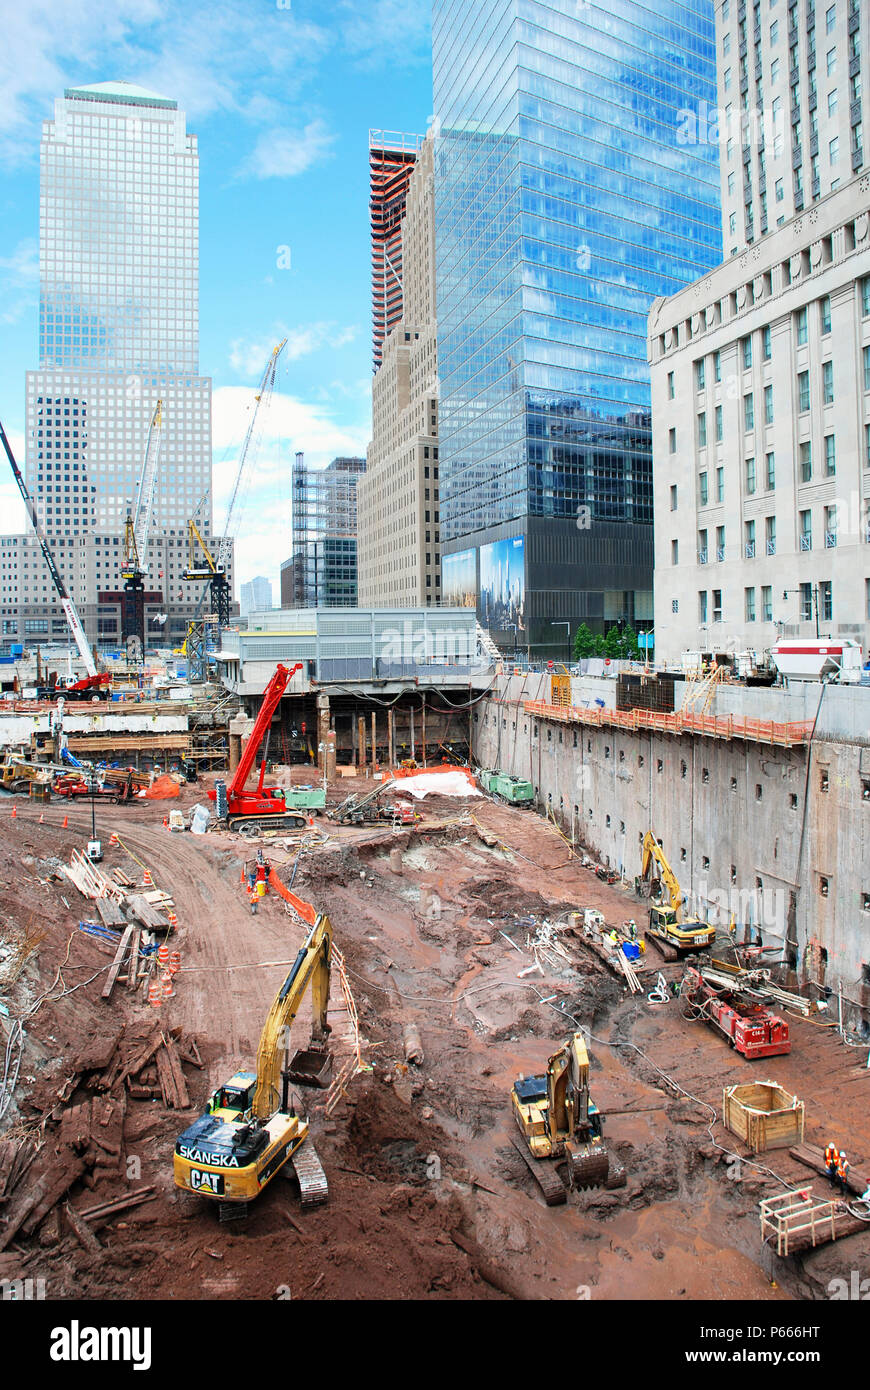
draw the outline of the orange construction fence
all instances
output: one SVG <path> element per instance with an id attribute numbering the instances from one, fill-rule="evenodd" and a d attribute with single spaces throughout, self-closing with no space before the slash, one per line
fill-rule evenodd
<path id="1" fill-rule="evenodd" d="M 316 920 L 317 913 L 313 905 L 299 898 L 290 891 L 278 876 L 276 870 L 272 868 L 269 874 L 269 882 L 273 889 L 286 901 L 291 905 L 294 909 L 308 924 L 313 926 Z"/>
<path id="2" fill-rule="evenodd" d="M 631 730 L 650 729 L 673 733 L 696 733 L 711 737 L 734 738 L 787 746 L 809 742 L 814 721 L 778 722 L 733 716 L 714 716 L 686 712 L 664 713 L 640 709 L 621 711 L 556 705 L 538 701 L 523 701 L 523 708 L 527 713 L 552 720 L 619 727 Z"/>

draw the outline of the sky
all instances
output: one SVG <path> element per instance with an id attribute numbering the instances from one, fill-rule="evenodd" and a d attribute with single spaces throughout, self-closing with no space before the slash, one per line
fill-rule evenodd
<path id="1" fill-rule="evenodd" d="M 38 225 L 40 128 L 66 87 L 111 80 L 130 80 L 177 101 L 200 145 L 200 372 L 213 378 L 214 526 L 221 531 L 255 388 L 274 343 L 287 338 L 260 449 L 248 483 L 236 544 L 236 587 L 260 573 L 271 580 L 277 606 L 279 565 L 290 555 L 290 473 L 296 450 L 317 466 L 345 453 L 364 455 L 371 424 L 371 319 L 368 193 L 368 130 L 424 132 L 432 115 L 430 0 L 221 0 L 207 5 L 194 0 L 3 0 L 0 81 L 0 416 L 21 465 L 24 457 L 24 372 L 38 365 Z M 0 459 L 0 502 L 4 532 L 25 530 L 26 515 L 4 459 Z"/>

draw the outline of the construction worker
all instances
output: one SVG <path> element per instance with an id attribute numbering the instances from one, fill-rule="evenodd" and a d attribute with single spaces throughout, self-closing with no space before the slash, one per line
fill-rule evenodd
<path id="1" fill-rule="evenodd" d="M 251 915 L 257 915 L 258 899 L 256 892 L 252 892 L 250 896 L 250 905 Z"/>
<path id="2" fill-rule="evenodd" d="M 848 1184 L 848 1177 L 850 1166 L 847 1160 L 845 1152 L 840 1152 L 839 1159 L 836 1170 L 837 1180 L 844 1196 L 847 1196 L 849 1191 Z"/>
<path id="3" fill-rule="evenodd" d="M 837 1169 L 840 1158 L 840 1154 L 837 1147 L 833 1142 L 829 1142 L 824 1151 L 824 1163 L 832 1186 L 836 1186 L 837 1180 Z"/>

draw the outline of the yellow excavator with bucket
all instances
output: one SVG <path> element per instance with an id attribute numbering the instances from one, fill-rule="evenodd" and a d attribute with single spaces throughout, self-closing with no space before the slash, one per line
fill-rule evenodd
<path id="1" fill-rule="evenodd" d="M 650 830 L 643 836 L 641 880 L 651 879 L 651 899 L 662 896 L 667 889 L 668 903 L 651 901 L 648 923 L 648 933 L 671 948 L 671 958 L 707 948 L 713 945 L 716 935 L 716 928 L 695 917 L 684 917 L 682 889 L 660 843 Z M 654 863 L 658 868 L 658 877 L 652 872 Z"/>
<path id="2" fill-rule="evenodd" d="M 238 1071 L 211 1096 L 206 1112 L 184 1131 L 175 1144 L 174 1175 L 176 1186 L 217 1202 L 221 1221 L 245 1215 L 248 1203 L 289 1163 L 299 1184 L 302 1207 L 317 1206 L 329 1198 L 326 1177 L 311 1140 L 308 1119 L 299 1112 L 290 1084 L 327 1087 L 333 1061 L 327 1045 L 330 1028 L 326 1020 L 329 998 L 332 931 L 328 916 L 317 914 L 307 938 L 273 1002 L 259 1041 L 256 1072 Z M 310 985 L 312 992 L 313 1029 L 309 1048 L 288 1059 L 291 1025 Z"/>
<path id="3" fill-rule="evenodd" d="M 620 1161 L 608 1153 L 602 1134 L 603 1117 L 589 1095 L 589 1057 L 582 1033 L 576 1032 L 549 1058 L 545 1075 L 520 1077 L 514 1084 L 511 1094 L 513 1113 L 523 1141 L 513 1138 L 512 1142 L 527 1164 L 549 1206 L 561 1204 L 567 1200 L 566 1186 L 559 1174 L 559 1169 L 564 1163 L 569 1187 L 573 1189 L 605 1185 L 610 1188 L 625 1184 L 625 1170 Z"/>

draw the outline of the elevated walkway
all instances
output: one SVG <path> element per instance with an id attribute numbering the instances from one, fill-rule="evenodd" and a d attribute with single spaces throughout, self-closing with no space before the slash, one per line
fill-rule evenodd
<path id="1" fill-rule="evenodd" d="M 540 719 L 549 719 L 564 723 L 614 727 L 632 731 L 649 730 L 678 735 L 693 734 L 722 739 L 736 739 L 787 747 L 810 743 L 813 728 L 813 720 L 782 722 L 730 715 L 717 716 L 686 711 L 664 713 L 640 709 L 621 711 L 604 708 L 587 708 L 555 704 L 541 701 L 522 701 L 525 712 Z"/>

